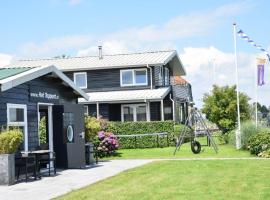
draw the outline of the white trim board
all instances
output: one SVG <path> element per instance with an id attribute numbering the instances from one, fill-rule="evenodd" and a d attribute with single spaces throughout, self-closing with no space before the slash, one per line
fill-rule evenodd
<path id="1" fill-rule="evenodd" d="M 83 91 L 79 88 L 65 75 L 54 66 L 50 65 L 51 66 L 39 66 L 28 70 L 19 74 L 0 80 L 1 90 L 2 92 L 10 89 L 24 83 L 40 77 L 50 73 L 52 73 L 61 79 L 65 84 L 66 85 L 73 89 L 74 93 L 75 93 L 80 96 L 87 100 L 89 99 L 89 96 Z"/>

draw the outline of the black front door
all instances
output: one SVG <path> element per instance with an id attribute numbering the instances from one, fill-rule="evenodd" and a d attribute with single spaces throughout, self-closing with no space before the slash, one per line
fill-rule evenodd
<path id="1" fill-rule="evenodd" d="M 66 168 L 85 168 L 85 150 L 84 127 L 84 110 L 83 105 L 71 104 L 66 105 L 56 105 L 53 107 L 54 135 L 54 147 L 56 154 L 56 159 L 57 167 Z"/>
<path id="2" fill-rule="evenodd" d="M 84 127 L 84 109 L 83 105 L 82 105 L 73 104 L 68 106 L 64 107 L 64 127 L 66 133 L 67 143 L 68 164 L 68 168 L 84 168 L 85 166 L 85 148 Z M 66 123 L 65 122 L 65 118 L 67 119 L 66 120 L 70 122 L 70 124 Z M 73 133 L 73 138 L 72 135 L 72 131 Z"/>

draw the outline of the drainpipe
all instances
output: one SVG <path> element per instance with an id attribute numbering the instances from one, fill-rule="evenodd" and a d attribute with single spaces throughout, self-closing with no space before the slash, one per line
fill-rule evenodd
<path id="1" fill-rule="evenodd" d="M 164 101 L 162 100 L 159 102 L 161 103 L 160 108 L 161 106 L 161 121 L 164 121 Z"/>
<path id="2" fill-rule="evenodd" d="M 98 116 L 100 116 L 99 111 L 99 102 L 96 102 L 96 107 L 97 119 L 101 118 Z"/>
<path id="3" fill-rule="evenodd" d="M 152 74 L 153 76 L 152 71 L 152 67 L 148 67 L 150 66 L 147 64 L 147 68 L 150 69 L 150 77 L 151 89 L 153 89 L 153 81 L 152 78 L 153 80 Z"/>
<path id="4" fill-rule="evenodd" d="M 171 93 L 169 97 L 172 102 L 173 116 L 173 120 L 175 123 L 175 102 L 172 98 L 172 97 Z"/>
<path id="5" fill-rule="evenodd" d="M 147 118 L 148 123 L 150 120 L 150 102 L 145 100 L 146 104 L 146 108 Z"/>

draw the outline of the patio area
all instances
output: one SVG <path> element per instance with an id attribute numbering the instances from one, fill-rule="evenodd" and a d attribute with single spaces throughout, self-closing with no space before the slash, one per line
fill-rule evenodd
<path id="1" fill-rule="evenodd" d="M 29 200 L 33 199 L 51 199 L 64 194 L 73 190 L 81 188 L 96 182 L 107 178 L 115 175 L 125 170 L 140 166 L 151 162 L 153 160 L 113 160 L 111 161 L 103 161 L 98 164 L 88 168 L 84 169 L 72 169 L 60 171 L 57 171 L 56 176 L 44 177 L 40 180 L 34 181 L 30 181 L 27 183 L 23 182 L 10 186 L 0 186 L 1 200 L 10 200 L 25 199 Z"/>

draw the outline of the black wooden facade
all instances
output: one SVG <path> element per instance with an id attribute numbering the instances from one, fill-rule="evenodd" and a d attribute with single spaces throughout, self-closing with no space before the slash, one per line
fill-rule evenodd
<path id="1" fill-rule="evenodd" d="M 16 104 L 23 104 L 27 105 L 27 111 L 28 133 L 28 144 L 29 150 L 33 149 L 37 146 L 39 142 L 38 135 L 38 103 L 31 101 L 30 96 L 30 88 L 33 87 L 52 88 L 58 92 L 59 96 L 59 102 L 56 104 L 62 105 L 73 104 L 77 102 L 77 97 L 70 88 L 68 88 L 61 83 L 60 79 L 51 78 L 44 76 L 20 85 L 3 92 L 0 92 L 0 126 L 4 128 L 7 126 L 7 103 Z M 38 102 L 41 103 L 48 103 L 48 101 L 44 102 Z"/>
<path id="2" fill-rule="evenodd" d="M 135 86 L 121 87 L 120 78 L 121 74 L 121 70 L 134 69 L 141 69 L 137 67 L 135 68 L 126 68 L 108 69 L 92 70 L 80 71 L 87 73 L 87 89 L 82 89 L 86 92 L 100 92 L 113 91 L 130 90 L 151 89 L 151 72 L 152 70 L 152 85 L 153 89 L 161 87 L 166 87 L 170 86 L 170 79 L 167 85 L 165 85 L 165 76 L 164 78 L 165 71 L 165 67 L 169 69 L 169 66 L 151 66 L 151 71 L 150 68 L 145 66 L 140 68 L 147 69 L 147 85 L 141 86 Z M 121 121 L 121 106 L 124 103 L 99 103 L 99 113 L 102 117 L 111 121 Z M 161 105 L 160 101 L 154 101 L 150 103 L 150 121 L 161 121 Z M 88 107 L 88 114 L 91 116 L 97 116 L 97 108 L 96 104 L 91 104 L 86 104 Z M 67 71 L 69 72 L 64 72 L 70 79 L 74 81 L 74 73 L 79 71 Z M 164 100 L 164 105 L 172 107 L 172 103 L 168 96 Z M 170 115 L 164 116 L 166 120 L 172 120 L 173 118 L 171 113 Z M 144 102 L 135 102 L 138 103 L 146 103 Z M 161 72 L 163 76 L 159 76 Z M 133 102 L 129 102 L 129 104 Z"/>

